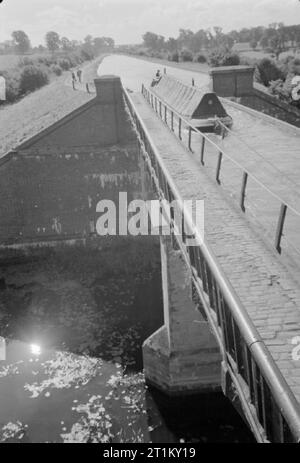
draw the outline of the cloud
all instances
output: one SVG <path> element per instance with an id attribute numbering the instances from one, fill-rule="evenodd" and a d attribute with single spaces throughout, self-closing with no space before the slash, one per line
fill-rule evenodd
<path id="1" fill-rule="evenodd" d="M 37 0 L 10 0 L 0 4 L 0 41 L 8 38 L 13 30 L 22 29 L 26 31 L 34 43 L 42 42 L 46 31 L 54 29 L 59 33 L 73 39 L 81 39 L 88 34 L 96 36 L 104 35 L 114 37 L 118 43 L 139 43 L 145 31 L 151 31 L 167 36 L 177 36 L 180 28 L 188 28 L 195 31 L 201 28 L 207 29 L 217 25 L 222 27 L 225 31 L 258 25 L 267 25 L 272 22 L 283 22 L 287 24 L 294 24 L 299 16 L 300 4 L 299 0 L 286 0 L 282 3 L 278 0 L 132 0 L 68 0 L 53 0 L 49 2 Z"/>

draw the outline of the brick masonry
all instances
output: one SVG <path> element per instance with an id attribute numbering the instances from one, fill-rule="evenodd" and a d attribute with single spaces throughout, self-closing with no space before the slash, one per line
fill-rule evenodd
<path id="1" fill-rule="evenodd" d="M 300 127 L 300 110 L 297 108 L 281 101 L 277 98 L 260 90 L 259 88 L 254 88 L 252 92 L 249 94 L 236 99 L 237 102 L 243 105 L 251 108 L 278 119 L 284 121 L 297 127 Z"/>
<path id="2" fill-rule="evenodd" d="M 207 323 L 197 309 L 192 297 L 191 276 L 180 251 L 176 251 L 172 248 L 169 237 L 161 237 L 161 252 L 164 310 L 164 326 L 146 340 L 143 346 L 143 355 L 145 375 L 148 382 L 153 384 L 169 394 L 179 394 L 185 392 L 205 392 L 219 389 L 221 381 L 221 358 L 218 347 Z"/>
<path id="3" fill-rule="evenodd" d="M 241 104 L 268 115 L 286 122 L 300 128 L 300 109 L 293 106 L 282 101 L 268 93 L 266 87 L 254 82 L 253 78 L 254 74 L 254 68 L 250 66 L 227 66 L 223 67 L 212 68 L 210 71 L 212 89 L 219 97 L 228 97 Z"/>
<path id="4" fill-rule="evenodd" d="M 86 236 L 95 231 L 96 213 L 96 204 L 101 199 L 111 199 L 118 203 L 118 192 L 127 192 L 129 201 L 135 198 L 140 198 L 151 194 L 147 174 L 137 148 L 137 141 L 121 96 L 121 84 L 119 78 L 106 77 L 96 80 L 98 94 L 94 99 L 26 142 L 1 159 L 0 168 L 1 181 L 0 186 L 0 244 L 11 244 L 37 240 L 43 240 L 80 235 Z"/>

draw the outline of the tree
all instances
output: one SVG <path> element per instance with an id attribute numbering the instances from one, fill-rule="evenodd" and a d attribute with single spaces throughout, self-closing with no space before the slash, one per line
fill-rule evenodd
<path id="1" fill-rule="evenodd" d="M 269 44 L 272 52 L 276 55 L 276 56 L 277 61 L 281 52 L 285 51 L 284 36 L 279 31 L 275 31 L 277 32 L 271 37 Z"/>
<path id="2" fill-rule="evenodd" d="M 209 38 L 207 32 L 207 31 L 201 29 L 195 33 L 192 42 L 192 49 L 195 53 L 196 52 L 200 50 L 205 49 L 208 47 L 209 42 Z"/>
<path id="3" fill-rule="evenodd" d="M 180 49 L 191 49 L 192 47 L 192 43 L 194 35 L 194 33 L 189 29 L 180 29 L 179 32 L 179 36 L 177 40 Z"/>
<path id="4" fill-rule="evenodd" d="M 164 37 L 151 32 L 146 32 L 143 36 L 144 45 L 148 48 L 152 50 L 161 50 L 165 45 L 165 41 Z"/>
<path id="5" fill-rule="evenodd" d="M 262 47 L 264 50 L 268 47 L 269 43 L 269 39 L 267 34 L 265 33 L 262 37 L 260 41 L 261 48 Z"/>
<path id="6" fill-rule="evenodd" d="M 263 58 L 257 65 L 257 66 L 259 73 L 259 77 L 263 85 L 267 86 L 269 85 L 271 81 L 273 81 L 284 78 L 283 72 L 278 68 L 274 62 L 266 58 Z"/>
<path id="7" fill-rule="evenodd" d="M 110 51 L 114 49 L 115 44 L 113 39 L 109 37 L 95 37 L 93 40 L 93 46 L 95 53 L 100 53 L 106 51 Z"/>
<path id="8" fill-rule="evenodd" d="M 70 40 L 66 37 L 62 37 L 60 41 L 60 42 L 62 46 L 62 48 L 64 51 L 68 51 L 72 50 L 72 44 Z"/>
<path id="9" fill-rule="evenodd" d="M 107 46 L 105 41 L 103 37 L 95 37 L 93 42 L 95 51 L 96 53 L 100 53 L 104 51 L 105 50 Z"/>
<path id="10" fill-rule="evenodd" d="M 57 50 L 59 49 L 60 41 L 60 39 L 59 34 L 53 31 L 48 31 L 45 37 L 46 45 L 49 51 L 50 51 L 53 53 Z"/>
<path id="11" fill-rule="evenodd" d="M 166 42 L 166 47 L 168 51 L 172 52 L 177 50 L 177 40 L 175 38 L 169 37 L 169 38 Z"/>
<path id="12" fill-rule="evenodd" d="M 23 95 L 23 93 L 31 92 L 47 84 L 49 79 L 47 73 L 39 67 L 32 65 L 26 65 L 22 70 L 20 77 L 20 91 Z"/>
<path id="13" fill-rule="evenodd" d="M 250 45 L 253 50 L 255 50 L 258 44 L 256 40 L 254 39 L 253 38 L 250 42 Z"/>
<path id="14" fill-rule="evenodd" d="M 105 44 L 107 48 L 107 50 L 113 50 L 115 46 L 115 40 L 110 37 L 103 37 Z"/>
<path id="15" fill-rule="evenodd" d="M 94 52 L 94 40 L 92 36 L 91 35 L 87 35 L 84 39 L 83 45 L 82 46 L 82 50 L 86 53 L 91 57 L 93 56 Z"/>
<path id="16" fill-rule="evenodd" d="M 21 30 L 17 31 L 13 31 L 12 36 L 14 42 L 15 48 L 17 52 L 23 54 L 27 52 L 28 52 L 31 47 L 31 44 L 29 38 L 25 32 Z"/>
<path id="17" fill-rule="evenodd" d="M 74 50 L 80 46 L 80 42 L 76 40 L 71 40 L 71 44 L 72 50 Z"/>
<path id="18" fill-rule="evenodd" d="M 229 48 L 225 47 L 220 47 L 211 51 L 209 57 L 209 64 L 214 67 L 239 65 L 240 64 L 240 60 L 239 55 L 231 52 Z"/>

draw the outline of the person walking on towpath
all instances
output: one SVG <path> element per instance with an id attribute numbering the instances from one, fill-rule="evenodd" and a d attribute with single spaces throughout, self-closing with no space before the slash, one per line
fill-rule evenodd
<path id="1" fill-rule="evenodd" d="M 75 90 L 75 86 L 76 78 L 75 74 L 72 70 L 71 74 L 72 76 L 72 85 L 74 90 Z"/>
<path id="2" fill-rule="evenodd" d="M 79 69 L 77 71 L 77 76 L 80 83 L 82 82 L 82 71 L 83 70 Z"/>

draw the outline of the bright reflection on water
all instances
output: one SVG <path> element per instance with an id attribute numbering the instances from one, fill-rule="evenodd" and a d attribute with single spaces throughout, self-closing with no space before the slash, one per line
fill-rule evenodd
<path id="1" fill-rule="evenodd" d="M 135 441 L 135 439 L 150 440 L 145 390 L 143 376 L 139 374 L 123 377 L 121 365 L 90 357 L 76 355 L 67 352 L 48 350 L 39 351 L 40 356 L 36 356 L 37 349 L 32 349 L 32 345 L 16 341 L 7 341 L 7 360 L 0 363 L 0 406 L 1 410 L 0 425 L 0 441 L 47 442 L 84 442 Z"/>
<path id="2" fill-rule="evenodd" d="M 41 353 L 41 346 L 40 346 L 36 344 L 31 344 L 30 347 L 31 353 L 34 355 L 39 356 Z"/>

